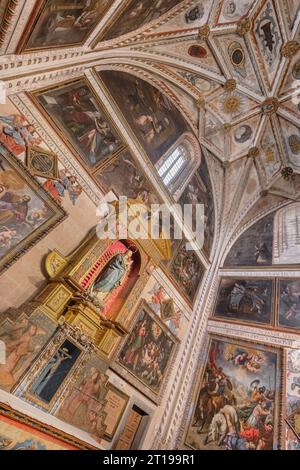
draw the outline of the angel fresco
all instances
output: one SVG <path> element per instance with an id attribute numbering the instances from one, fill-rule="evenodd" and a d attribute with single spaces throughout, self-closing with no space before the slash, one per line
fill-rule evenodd
<path id="1" fill-rule="evenodd" d="M 47 91 L 38 95 L 38 100 L 50 116 L 55 122 L 59 130 L 63 130 L 65 135 L 79 153 L 85 163 L 90 167 L 94 167 L 113 154 L 120 147 L 120 143 L 116 133 L 107 119 L 104 113 L 98 104 L 91 91 L 84 81 L 80 80 L 71 84 Z"/>
<path id="2" fill-rule="evenodd" d="M 278 417 L 277 394 L 278 379 L 277 374 L 278 354 L 274 351 L 263 347 L 259 349 L 246 344 L 237 344 L 214 338 L 211 343 L 209 354 L 202 382 L 194 415 L 187 437 L 187 444 L 196 449 L 207 450 L 272 450 L 277 448 L 276 427 Z"/>
<path id="3" fill-rule="evenodd" d="M 0 387 L 8 391 L 10 390 L 33 360 L 40 350 L 41 346 L 46 340 L 46 333 L 42 328 L 31 322 L 26 318 L 24 318 L 14 325 L 3 325 L 0 329 L 0 340 L 5 343 L 6 351 L 6 363 L 1 365 L 0 366 Z"/>
<path id="4" fill-rule="evenodd" d="M 72 2 L 65 0 L 47 0 L 42 3 L 41 7 L 36 9 L 36 21 L 27 38 L 23 41 L 25 50 L 29 50 L 46 47 L 44 48 L 81 44 L 104 15 L 110 4 L 110 0 L 76 0 Z"/>

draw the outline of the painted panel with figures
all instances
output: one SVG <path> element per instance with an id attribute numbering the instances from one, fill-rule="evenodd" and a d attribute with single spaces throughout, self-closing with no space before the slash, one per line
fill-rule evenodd
<path id="1" fill-rule="evenodd" d="M 62 221 L 66 214 L 32 177 L 18 160 L 0 144 L 0 272 L 7 267 L 27 250 L 38 240 L 49 232 L 58 222 Z"/>
<path id="2" fill-rule="evenodd" d="M 272 450 L 278 449 L 279 443 L 278 429 L 280 370 L 281 359 L 278 351 L 267 347 L 246 343 L 225 340 L 214 338 L 211 342 L 205 369 L 200 385 L 194 412 L 186 438 L 186 444 L 197 450 Z"/>
<path id="3" fill-rule="evenodd" d="M 128 122 L 153 164 L 156 164 L 165 153 L 179 138 L 183 133 L 189 130 L 181 114 L 171 102 L 159 90 L 143 80 L 127 73 L 116 71 L 100 71 L 99 75 L 123 113 L 125 118 Z"/>
<path id="4" fill-rule="evenodd" d="M 57 128 L 57 131 L 62 133 L 62 137 L 66 139 L 80 156 L 82 161 L 88 169 L 94 169 L 115 153 L 121 148 L 122 144 L 115 130 L 109 121 L 101 107 L 87 82 L 83 80 L 79 80 L 59 87 L 40 92 L 35 97 L 42 108 L 48 115 Z"/>
<path id="5" fill-rule="evenodd" d="M 63 0 L 38 0 L 35 9 L 35 15 L 32 16 L 19 46 L 19 49 L 29 51 L 43 48 L 60 47 L 78 45 L 82 44 L 106 12 L 111 3 L 110 0 L 92 0 L 87 2 Z"/>
<path id="6" fill-rule="evenodd" d="M 137 319 L 130 335 L 124 345 L 119 355 L 118 361 L 126 370 L 140 382 L 157 395 L 160 391 L 163 380 L 166 374 L 168 366 L 175 349 L 176 340 L 159 319 L 144 306 L 142 306 L 137 315 Z"/>
<path id="7" fill-rule="evenodd" d="M 214 312 L 214 317 L 234 321 L 264 324 L 271 325 L 273 317 L 273 308 L 272 304 L 273 292 L 273 285 L 272 280 L 260 279 L 233 279 L 223 278 L 221 280 Z"/>

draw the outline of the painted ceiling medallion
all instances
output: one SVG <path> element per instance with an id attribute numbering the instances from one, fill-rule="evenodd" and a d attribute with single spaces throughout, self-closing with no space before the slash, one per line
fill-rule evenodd
<path id="1" fill-rule="evenodd" d="M 240 109 L 242 106 L 242 101 L 241 97 L 235 94 L 231 94 L 231 95 L 226 97 L 223 102 L 223 107 L 222 105 L 223 110 L 226 114 L 230 114 L 235 113 L 240 110 Z"/>
<path id="2" fill-rule="evenodd" d="M 224 90 L 227 92 L 232 92 L 236 90 L 237 84 L 236 80 L 234 79 L 230 79 L 226 81 L 224 85 Z"/>
<path id="3" fill-rule="evenodd" d="M 298 41 L 292 40 L 294 41 L 290 41 L 283 45 L 281 51 L 282 56 L 288 59 L 289 59 L 296 55 L 296 54 L 300 49 L 300 44 Z"/>

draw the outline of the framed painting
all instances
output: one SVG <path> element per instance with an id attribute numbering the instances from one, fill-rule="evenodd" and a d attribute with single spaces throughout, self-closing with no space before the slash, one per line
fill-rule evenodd
<path id="1" fill-rule="evenodd" d="M 66 83 L 59 86 L 44 90 L 40 90 L 32 95 L 34 101 L 51 124 L 69 147 L 79 155 L 81 162 L 89 172 L 95 172 L 107 160 L 122 150 L 125 146 L 116 130 L 106 114 L 97 96 L 93 91 L 91 87 L 85 79 L 82 79 Z"/>
<path id="2" fill-rule="evenodd" d="M 112 419 L 106 423 L 106 395 L 108 390 L 107 385 L 108 377 L 104 372 L 107 366 L 97 355 L 93 355 L 84 367 L 83 366 L 76 378 L 68 387 L 67 393 L 56 415 L 60 419 L 84 431 L 89 433 L 98 439 L 102 437 L 106 431 L 107 426 L 111 426 L 113 417 L 108 417 Z M 112 432 L 110 427 L 108 432 Z"/>
<path id="3" fill-rule="evenodd" d="M 213 315 L 217 319 L 223 319 L 229 321 L 236 321 L 240 323 L 254 323 L 268 325 L 273 325 L 273 297 L 274 287 L 273 280 L 253 278 L 244 279 L 232 278 L 221 278 Z"/>
<path id="4" fill-rule="evenodd" d="M 34 377 L 25 393 L 25 397 L 46 410 L 51 410 L 71 373 L 75 369 L 78 360 L 83 350 L 70 338 L 66 338 L 54 352 L 50 348 L 48 353 L 53 352 L 49 358 L 49 354 L 45 354 L 45 358 L 43 366 Z"/>
<path id="5" fill-rule="evenodd" d="M 189 425 L 185 441 L 188 446 L 196 450 L 278 450 L 280 441 L 279 431 L 281 396 L 281 379 L 282 355 L 280 350 L 267 346 L 214 336 L 210 341 L 208 357 L 194 399 L 194 407 L 191 421 Z"/>
<path id="6" fill-rule="evenodd" d="M 6 149 L 0 143 L 0 273 L 6 269 L 44 236 L 48 234 L 54 227 L 66 217 L 66 213 L 42 187 L 32 176 L 24 166 Z"/>
<path id="7" fill-rule="evenodd" d="M 71 2 L 68 0 L 37 0 L 34 11 L 18 47 L 18 52 L 22 51 L 26 52 L 57 47 L 67 47 L 83 45 L 87 38 L 105 14 L 111 4 L 111 0 L 94 0 L 82 2 L 77 1 Z"/>
<path id="8" fill-rule="evenodd" d="M 288 279 L 278 279 L 278 288 L 279 302 L 278 309 L 277 326 L 281 328 L 285 328 L 293 330 L 300 330 L 300 279 Z"/>
<path id="9" fill-rule="evenodd" d="M 121 8 L 106 29 L 106 32 L 97 39 L 106 41 L 114 39 L 125 34 L 130 33 L 135 30 L 156 19 L 158 19 L 164 14 L 181 2 L 182 0 L 131 0 L 124 2 L 123 8 Z"/>
<path id="10" fill-rule="evenodd" d="M 3 403 L 0 403 L 0 451 L 11 450 L 98 450 L 96 448 L 47 424 L 47 425 L 16 410 Z"/>
<path id="11" fill-rule="evenodd" d="M 114 438 L 116 432 L 122 418 L 126 409 L 127 405 L 129 401 L 129 396 L 122 392 L 109 382 L 107 385 L 107 392 L 105 396 L 106 403 L 104 409 L 106 416 L 104 422 L 106 428 L 104 438 L 110 441 Z"/>
<path id="12" fill-rule="evenodd" d="M 113 367 L 122 377 L 137 388 L 156 403 L 160 400 L 160 395 L 163 388 L 163 383 L 165 379 L 170 365 L 176 352 L 176 347 L 178 340 L 169 330 L 167 327 L 148 306 L 144 300 L 140 305 L 137 311 L 136 320 L 131 333 L 120 351 L 118 358 L 118 362 Z"/>

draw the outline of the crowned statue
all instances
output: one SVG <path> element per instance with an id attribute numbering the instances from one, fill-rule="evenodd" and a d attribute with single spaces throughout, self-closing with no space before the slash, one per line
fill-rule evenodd
<path id="1" fill-rule="evenodd" d="M 126 276 L 131 270 L 133 262 L 134 262 L 132 257 L 133 253 L 130 249 L 125 253 L 119 254 L 112 259 L 108 264 L 104 270 L 100 275 L 92 287 L 90 293 L 94 300 L 99 303 L 103 305 L 107 297 L 117 288 L 122 285 L 124 281 Z"/>

